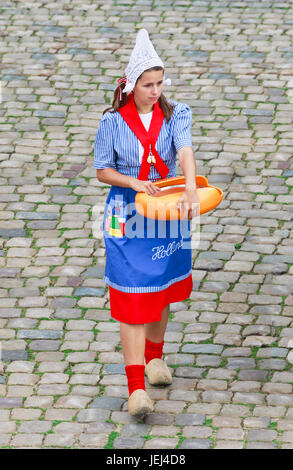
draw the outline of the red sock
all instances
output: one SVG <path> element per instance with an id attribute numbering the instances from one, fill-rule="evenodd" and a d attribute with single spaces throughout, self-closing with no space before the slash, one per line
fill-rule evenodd
<path id="1" fill-rule="evenodd" d="M 163 349 L 164 341 L 163 341 L 160 343 L 154 343 L 150 341 L 146 338 L 145 345 L 145 360 L 147 365 L 149 361 L 155 358 L 157 358 L 161 359 L 163 353 Z"/>
<path id="2" fill-rule="evenodd" d="M 130 365 L 125 367 L 126 375 L 127 375 L 128 383 L 129 397 L 136 389 L 141 389 L 145 390 L 145 376 L 144 378 L 145 366 L 143 365 Z"/>

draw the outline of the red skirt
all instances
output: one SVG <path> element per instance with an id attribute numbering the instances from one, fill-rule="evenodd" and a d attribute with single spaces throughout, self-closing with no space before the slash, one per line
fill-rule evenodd
<path id="1" fill-rule="evenodd" d="M 168 304 L 186 300 L 190 295 L 193 287 L 192 274 L 183 280 L 176 282 L 166 289 L 159 292 L 147 293 L 127 293 L 119 291 L 109 286 L 109 291 L 111 311 L 111 317 L 121 322 L 131 324 L 145 324 L 160 321 L 162 311 Z"/>

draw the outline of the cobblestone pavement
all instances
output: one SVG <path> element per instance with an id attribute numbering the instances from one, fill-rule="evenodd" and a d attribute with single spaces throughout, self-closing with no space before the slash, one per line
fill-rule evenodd
<path id="1" fill-rule="evenodd" d="M 0 368 L 0 447 L 150 449 L 293 448 L 293 236 L 293 127 L 293 90 L 292 1 L 168 0 L 109 0 L 3 1 L 0 14 L 2 99 L 0 129 L 0 337 L 2 349 Z M 174 383 L 167 388 L 147 387 L 155 403 L 155 411 L 142 422 L 130 417 L 127 411 L 127 387 L 119 335 L 119 323 L 110 319 L 107 289 L 103 281 L 105 254 L 103 239 L 93 237 L 94 206 L 105 201 L 109 188 L 97 182 L 93 165 L 93 143 L 101 114 L 111 101 L 116 78 L 123 74 L 137 31 L 142 27 L 147 28 L 172 80 L 172 86 L 166 89 L 166 96 L 190 105 L 193 112 L 192 136 L 198 171 L 224 190 L 224 201 L 216 210 L 201 218 L 201 242 L 198 250 L 194 250 L 193 274 L 194 288 L 190 300 L 172 305 L 164 352 L 174 372 Z"/>

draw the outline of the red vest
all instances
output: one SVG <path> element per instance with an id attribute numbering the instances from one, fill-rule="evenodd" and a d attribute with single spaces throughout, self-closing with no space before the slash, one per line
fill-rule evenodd
<path id="1" fill-rule="evenodd" d="M 162 178 L 166 178 L 167 174 L 169 173 L 169 169 L 163 161 L 155 147 L 165 116 L 157 101 L 154 105 L 152 119 L 150 125 L 149 131 L 147 132 L 139 116 L 134 100 L 133 93 L 128 98 L 126 105 L 120 108 L 118 111 L 127 124 L 139 140 L 144 148 L 144 152 L 138 179 L 147 181 L 152 163 Z"/>

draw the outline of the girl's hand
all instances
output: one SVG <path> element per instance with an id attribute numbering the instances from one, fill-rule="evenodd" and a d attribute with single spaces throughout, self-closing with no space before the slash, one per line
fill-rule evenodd
<path id="1" fill-rule="evenodd" d="M 154 183 L 150 181 L 146 181 L 135 179 L 137 178 L 132 178 L 131 180 L 130 187 L 137 192 L 144 192 L 148 194 L 149 195 L 153 195 L 157 193 L 160 189 L 154 185 Z"/>
<path id="2" fill-rule="evenodd" d="M 177 204 L 177 207 L 180 211 L 180 218 L 186 220 L 190 220 L 194 217 L 196 217 L 200 215 L 200 208 L 199 197 L 196 189 L 194 190 L 185 190 L 183 194 L 179 200 Z"/>

